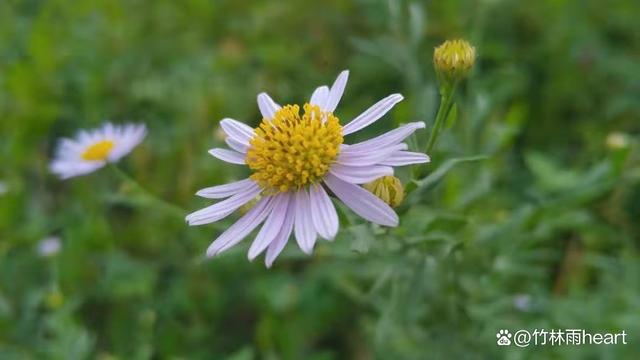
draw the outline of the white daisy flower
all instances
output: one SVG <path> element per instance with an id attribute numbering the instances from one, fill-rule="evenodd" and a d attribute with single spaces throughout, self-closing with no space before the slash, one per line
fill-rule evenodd
<path id="1" fill-rule="evenodd" d="M 88 174 L 104 166 L 108 163 L 114 163 L 130 152 L 143 140 L 147 133 L 145 125 L 141 124 L 114 125 L 110 123 L 106 123 L 100 128 L 89 131 L 80 131 L 74 139 L 65 138 L 59 142 L 55 158 L 50 165 L 51 171 L 62 179 Z"/>
<path id="2" fill-rule="evenodd" d="M 339 224 L 336 210 L 327 192 L 327 188 L 349 208 L 363 218 L 377 224 L 393 227 L 398 225 L 398 216 L 387 204 L 361 186 L 380 177 L 393 174 L 393 167 L 428 162 L 430 158 L 425 154 L 407 151 L 407 145 L 402 142 L 416 130 L 426 126 L 423 122 L 410 123 L 367 141 L 349 145 L 343 144 L 343 137 L 364 128 L 379 119 L 404 98 L 399 94 L 393 94 L 379 101 L 343 127 L 334 113 L 347 83 L 348 71 L 343 71 L 331 87 L 321 86 L 314 91 L 302 114 L 298 105 L 279 106 L 265 93 L 258 94 L 257 101 L 264 120 L 255 130 L 237 120 L 223 119 L 220 124 L 227 136 L 226 141 L 231 150 L 218 148 L 210 150 L 211 155 L 226 162 L 248 166 L 252 173 L 249 178 L 231 183 L 203 189 L 197 192 L 199 196 L 212 199 L 226 199 L 186 216 L 189 225 L 202 225 L 223 219 L 247 203 L 260 196 L 254 206 L 215 240 L 208 248 L 207 255 L 214 256 L 237 244 L 264 222 L 248 252 L 248 257 L 251 261 L 266 249 L 265 264 L 270 267 L 293 233 L 301 250 L 310 255 L 318 237 L 331 240 L 337 235 Z"/>
<path id="3" fill-rule="evenodd" d="M 41 240 L 37 245 L 37 252 L 39 256 L 44 257 L 50 257 L 56 255 L 60 251 L 61 247 L 61 242 L 59 237 L 51 236 L 52 237 L 47 237 Z"/>

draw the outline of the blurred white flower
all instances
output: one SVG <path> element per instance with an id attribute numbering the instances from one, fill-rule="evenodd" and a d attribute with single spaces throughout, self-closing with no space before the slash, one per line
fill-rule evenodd
<path id="1" fill-rule="evenodd" d="M 261 195 L 253 207 L 215 240 L 207 250 L 207 256 L 214 256 L 236 245 L 257 227 L 265 222 L 247 253 L 250 261 L 266 250 L 265 264 L 269 267 L 280 253 L 293 232 L 301 251 L 311 254 L 318 236 L 331 241 L 336 236 L 339 225 L 337 212 L 324 187 L 332 191 L 344 204 L 366 220 L 385 226 L 398 226 L 398 216 L 389 205 L 361 186 L 382 176 L 393 174 L 393 167 L 428 162 L 430 158 L 425 154 L 407 151 L 407 145 L 402 142 L 416 130 L 426 127 L 423 122 L 410 123 L 372 139 L 351 145 L 343 145 L 343 137 L 361 130 L 381 118 L 403 98 L 400 94 L 393 94 L 380 101 L 342 127 L 334 112 L 343 94 L 348 78 L 348 71 L 343 71 L 331 87 L 321 86 L 314 91 L 308 103 L 301 107 L 297 105 L 280 106 L 265 93 L 258 94 L 257 101 L 263 118 L 261 124 L 255 129 L 235 120 L 225 119 L 219 124 L 227 135 L 225 140 L 230 149 L 211 149 L 211 155 L 228 163 L 246 165 L 254 172 L 246 179 L 200 190 L 196 195 L 213 199 L 227 199 L 188 215 L 186 219 L 191 226 L 217 222 Z"/>
<path id="2" fill-rule="evenodd" d="M 100 128 L 89 131 L 80 131 L 74 139 L 65 138 L 61 140 L 58 146 L 55 159 L 50 164 L 51 171 L 61 178 L 65 179 L 90 173 L 104 166 L 108 163 L 114 163 L 130 152 L 143 140 L 147 132 L 145 125 L 141 124 L 114 125 L 110 123 L 106 123 Z"/>
<path id="3" fill-rule="evenodd" d="M 49 257 L 54 256 L 60 251 L 61 247 L 61 242 L 60 238 L 55 236 L 50 236 L 52 237 L 47 237 L 41 240 L 37 245 L 37 252 L 39 256 L 44 257 Z"/>
<path id="4" fill-rule="evenodd" d="M 515 308 L 521 311 L 527 311 L 531 309 L 531 304 L 532 300 L 530 295 L 526 294 L 520 294 L 513 297 L 513 304 Z"/>
<path id="5" fill-rule="evenodd" d="M 606 144 L 610 149 L 615 150 L 624 149 L 629 147 L 631 143 L 631 140 L 629 135 L 625 133 L 619 132 L 612 132 L 607 135 L 606 140 Z"/>

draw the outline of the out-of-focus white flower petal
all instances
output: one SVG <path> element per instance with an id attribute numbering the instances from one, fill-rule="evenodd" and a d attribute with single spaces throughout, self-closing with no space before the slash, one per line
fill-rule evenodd
<path id="1" fill-rule="evenodd" d="M 75 160 L 60 161 L 54 160 L 50 165 L 50 169 L 52 173 L 53 173 L 61 179 L 66 179 L 87 174 L 92 172 L 104 166 L 107 163 L 103 161 L 99 162 L 93 161 L 92 162 Z"/>
<path id="2" fill-rule="evenodd" d="M 54 256 L 60 251 L 61 247 L 61 242 L 60 238 L 55 236 L 50 236 L 52 237 L 47 237 L 41 240 L 37 245 L 36 250 L 39 256 L 44 257 L 49 257 Z"/>
<path id="3" fill-rule="evenodd" d="M 110 128 L 109 133 L 114 134 L 113 138 L 104 136 L 99 140 L 110 140 L 114 142 L 114 147 L 108 157 L 108 162 L 116 162 L 124 156 L 130 153 L 135 147 L 139 145 L 146 136 L 147 132 L 146 126 L 143 124 L 123 124 L 125 125 L 118 126 L 112 125 Z M 116 136 L 115 134 L 119 132 Z"/>

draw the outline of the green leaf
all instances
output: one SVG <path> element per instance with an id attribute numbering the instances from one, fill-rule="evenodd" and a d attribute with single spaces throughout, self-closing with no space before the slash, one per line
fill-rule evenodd
<path id="1" fill-rule="evenodd" d="M 416 190 L 423 191 L 430 187 L 434 185 L 444 178 L 444 176 L 456 166 L 463 163 L 480 161 L 488 159 L 489 157 L 485 155 L 479 155 L 475 156 L 456 158 L 450 159 L 446 161 L 432 173 L 426 177 L 420 180 L 413 180 Z M 409 193 L 409 185 L 405 190 Z"/>
<path id="2" fill-rule="evenodd" d="M 583 175 L 576 171 L 559 165 L 555 163 L 548 157 L 540 153 L 531 152 L 526 155 L 525 160 L 528 167 L 537 179 L 539 184 L 546 190 L 555 191 L 570 189 L 574 187 L 579 182 Z"/>

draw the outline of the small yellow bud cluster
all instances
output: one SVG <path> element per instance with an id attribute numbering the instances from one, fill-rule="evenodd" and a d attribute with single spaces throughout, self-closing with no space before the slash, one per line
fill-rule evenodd
<path id="1" fill-rule="evenodd" d="M 402 202 L 404 198 L 404 189 L 400 180 L 394 176 L 384 176 L 364 185 L 364 188 L 371 192 L 390 206 L 395 207 L 399 206 Z"/>
<path id="2" fill-rule="evenodd" d="M 300 107 L 296 105 L 287 105 L 278 110 L 272 119 L 264 119 L 260 125 L 255 131 L 255 137 L 250 141 L 251 146 L 247 153 L 246 162 L 253 173 L 250 177 L 266 190 L 273 193 L 294 190 L 321 180 L 337 157 L 343 140 L 342 129 L 338 119 L 332 113 L 324 112 L 316 105 L 304 104 L 304 113 L 300 116 Z"/>
<path id="3" fill-rule="evenodd" d="M 456 40 L 450 40 L 446 41 L 435 49 L 433 57 L 434 65 L 439 79 L 442 85 L 447 85 L 451 86 L 460 80 L 464 79 L 472 69 L 475 62 L 476 54 L 475 48 L 465 40 L 458 39 Z"/>

